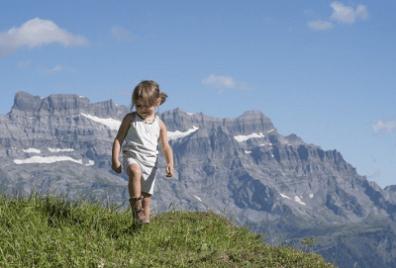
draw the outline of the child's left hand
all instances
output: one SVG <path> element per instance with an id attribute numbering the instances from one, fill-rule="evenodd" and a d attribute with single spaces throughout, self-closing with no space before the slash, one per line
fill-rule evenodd
<path id="1" fill-rule="evenodd" d="M 166 168 L 166 177 L 172 177 L 174 174 L 173 166 L 169 164 L 168 164 Z"/>

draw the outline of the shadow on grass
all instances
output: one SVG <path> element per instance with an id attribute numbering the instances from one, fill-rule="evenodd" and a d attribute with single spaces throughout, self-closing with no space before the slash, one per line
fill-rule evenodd
<path id="1" fill-rule="evenodd" d="M 42 201 L 39 208 L 47 217 L 48 226 L 55 228 L 61 228 L 66 226 L 66 225 L 74 227 L 85 227 L 98 232 L 104 232 L 109 237 L 115 239 L 121 236 L 128 235 L 134 235 L 139 233 L 147 227 L 143 224 L 134 224 L 131 216 L 130 223 L 124 225 L 118 218 L 114 216 L 115 211 L 105 212 L 107 211 L 98 211 L 98 214 L 94 215 L 87 215 L 79 203 L 62 199 L 60 199 L 51 197 L 41 198 Z M 106 208 L 98 208 L 98 210 L 104 209 Z"/>

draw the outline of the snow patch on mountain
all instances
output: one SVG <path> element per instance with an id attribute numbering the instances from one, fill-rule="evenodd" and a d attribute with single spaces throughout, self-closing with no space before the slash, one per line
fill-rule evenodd
<path id="1" fill-rule="evenodd" d="M 72 148 L 48 148 L 49 151 L 53 153 L 62 152 L 72 152 L 75 150 Z"/>
<path id="2" fill-rule="evenodd" d="M 15 159 L 13 160 L 15 164 L 19 165 L 24 164 L 49 164 L 58 162 L 67 161 L 73 162 L 81 165 L 90 166 L 92 166 L 96 163 L 92 160 L 88 160 L 88 164 L 84 164 L 82 159 L 75 159 L 71 157 L 67 156 L 32 156 L 32 157 L 24 159 Z"/>
<path id="3" fill-rule="evenodd" d="M 303 202 L 300 197 L 296 196 L 294 197 L 294 201 L 301 205 L 305 205 L 304 206 L 307 204 Z"/>
<path id="4" fill-rule="evenodd" d="M 174 140 L 182 138 L 192 134 L 192 133 L 196 132 L 199 128 L 195 126 L 194 126 L 186 131 L 178 131 L 180 130 L 172 131 L 168 131 L 168 139 L 170 140 Z"/>
<path id="5" fill-rule="evenodd" d="M 274 146 L 270 143 L 260 143 L 259 146 L 262 147 L 269 147 Z"/>
<path id="6" fill-rule="evenodd" d="M 80 160 L 72 158 L 73 157 L 63 156 L 35 156 L 25 159 L 14 159 L 14 163 L 17 164 L 29 164 L 33 163 L 48 164 L 63 161 L 69 161 L 77 163 L 82 165 L 83 163 L 81 159 Z"/>
<path id="7" fill-rule="evenodd" d="M 83 113 L 81 113 L 81 115 L 97 123 L 104 125 L 112 130 L 118 130 L 121 124 L 121 122 L 122 121 L 111 118 L 102 118 L 95 116 Z"/>
<path id="8" fill-rule="evenodd" d="M 87 166 L 94 166 L 95 164 L 95 162 L 94 161 L 89 159 L 87 164 L 84 165 Z"/>
<path id="9" fill-rule="evenodd" d="M 234 138 L 237 142 L 243 142 L 253 138 L 262 138 L 266 136 L 261 132 L 257 133 L 252 133 L 248 135 L 235 135 Z"/>
<path id="10" fill-rule="evenodd" d="M 199 196 L 195 195 L 193 195 L 194 198 L 201 202 L 202 202 L 202 200 Z"/>
<path id="11" fill-rule="evenodd" d="M 27 149 L 23 149 L 22 151 L 26 153 L 31 153 L 40 154 L 41 152 L 41 150 L 34 148 L 29 148 Z"/>
<path id="12" fill-rule="evenodd" d="M 292 199 L 288 196 L 282 193 L 280 193 L 281 197 L 283 197 L 283 198 L 291 200 Z"/>
<path id="13" fill-rule="evenodd" d="M 302 201 L 300 197 L 296 196 L 294 197 L 294 201 L 292 198 L 285 194 L 281 193 L 280 192 L 280 196 L 286 199 L 292 200 L 301 205 L 304 205 L 305 207 L 306 203 Z"/>

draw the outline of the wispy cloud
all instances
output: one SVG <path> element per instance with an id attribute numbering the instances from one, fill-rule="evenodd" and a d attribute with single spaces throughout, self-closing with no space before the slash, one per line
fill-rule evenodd
<path id="1" fill-rule="evenodd" d="M 18 61 L 16 65 L 18 67 L 16 68 L 22 69 L 26 69 L 31 67 L 32 65 L 32 61 L 30 60 L 20 60 L 22 61 Z"/>
<path id="2" fill-rule="evenodd" d="M 65 68 L 63 65 L 59 64 L 58 64 L 54 66 L 48 69 L 47 68 L 47 73 L 50 74 L 55 74 L 60 72 L 66 69 Z"/>
<path id="3" fill-rule="evenodd" d="M 207 77 L 205 78 L 200 82 L 204 85 L 208 87 L 213 88 L 220 90 L 229 89 L 245 90 L 249 89 L 249 87 L 246 83 L 235 80 L 233 77 L 225 75 L 221 75 L 211 74 Z"/>
<path id="4" fill-rule="evenodd" d="M 111 33 L 112 35 L 117 41 L 132 42 L 136 40 L 136 37 L 127 29 L 123 27 L 118 26 L 114 26 L 113 28 L 112 26 Z"/>
<path id="5" fill-rule="evenodd" d="M 346 5 L 338 1 L 333 1 L 330 5 L 332 12 L 328 19 L 321 19 L 309 21 L 307 24 L 309 28 L 313 30 L 320 31 L 328 30 L 334 28 L 334 23 L 343 24 L 352 24 L 358 21 L 367 19 L 368 15 L 368 10 L 366 6 L 361 4 L 356 5 L 355 7 Z"/>
<path id="6" fill-rule="evenodd" d="M 236 82 L 233 77 L 230 76 L 218 75 L 211 74 L 206 78 L 202 80 L 202 84 L 206 85 L 207 86 L 219 88 L 235 88 L 236 86 Z"/>
<path id="7" fill-rule="evenodd" d="M 72 46 L 77 46 L 86 45 L 88 42 L 86 38 L 82 36 L 73 34 L 61 28 L 52 21 L 38 18 L 34 18 L 24 23 L 19 27 L 13 27 L 5 32 L 0 32 L 0 57 L 7 55 L 20 48 L 26 47 L 33 48 L 55 43 L 63 45 L 67 47 Z"/>
<path id="8" fill-rule="evenodd" d="M 330 21 L 318 20 L 314 20 L 316 21 L 312 21 L 308 22 L 308 27 L 314 30 L 321 31 L 328 30 L 333 28 L 333 23 L 329 22 Z"/>
<path id="9" fill-rule="evenodd" d="M 396 132 L 396 120 L 394 121 L 390 121 L 378 120 L 378 121 L 374 123 L 372 127 L 373 127 L 374 132 L 379 133 L 389 133 Z"/>
<path id="10" fill-rule="evenodd" d="M 75 72 L 74 68 L 69 67 L 65 67 L 67 66 L 60 64 L 56 64 L 52 66 L 43 66 L 35 64 L 30 60 L 25 60 L 23 61 L 18 61 L 16 64 L 17 68 L 21 70 L 27 69 L 31 69 L 37 71 L 41 74 L 50 75 L 54 75 L 63 72 Z"/>
<path id="11" fill-rule="evenodd" d="M 351 24 L 357 21 L 358 20 L 363 20 L 367 18 L 368 14 L 367 7 L 364 5 L 359 4 L 354 8 L 355 7 L 345 5 L 340 2 L 336 1 L 330 4 L 330 5 L 333 10 L 333 12 L 330 18 L 335 21 L 340 23 L 344 23 Z"/>

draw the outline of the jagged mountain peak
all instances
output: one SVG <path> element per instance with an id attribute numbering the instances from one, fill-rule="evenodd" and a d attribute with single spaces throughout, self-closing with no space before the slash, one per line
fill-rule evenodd
<path id="1" fill-rule="evenodd" d="M 202 112 L 196 113 L 187 112 L 179 107 L 177 107 L 175 108 L 170 110 L 164 111 L 166 112 L 160 113 L 164 116 L 185 117 L 188 118 L 202 118 L 214 120 L 221 120 L 218 118 L 213 117 L 203 114 Z"/>
<path id="2" fill-rule="evenodd" d="M 15 94 L 13 106 L 9 114 L 12 116 L 15 114 L 26 113 L 62 113 L 64 112 L 68 114 L 83 112 L 96 114 L 96 115 L 108 117 L 121 116 L 127 112 L 127 108 L 121 105 L 117 105 L 112 99 L 93 103 L 86 97 L 75 94 L 52 94 L 46 97 L 35 96 L 25 91 L 20 91 Z"/>
<path id="3" fill-rule="evenodd" d="M 46 97 L 34 96 L 27 92 L 20 91 L 15 94 L 14 100 L 14 104 L 11 111 L 16 110 L 29 112 L 33 112 L 41 110 L 48 110 L 48 111 L 84 108 L 89 105 L 89 99 L 85 97 L 80 96 L 73 94 L 53 94 Z"/>
<path id="4" fill-rule="evenodd" d="M 189 113 L 185 111 L 178 107 L 170 110 L 168 110 L 166 111 L 161 114 L 165 116 L 182 117 L 189 117 L 193 115 L 192 113 Z"/>
<path id="5" fill-rule="evenodd" d="M 392 192 L 395 192 L 396 194 L 396 185 L 388 185 L 390 186 L 386 186 L 384 189 L 384 190 Z"/>
<path id="6" fill-rule="evenodd" d="M 291 144 L 297 144 L 295 145 L 302 144 L 304 143 L 304 142 L 301 137 L 297 136 L 297 135 L 293 133 L 289 135 L 284 138 L 287 142 Z"/>
<path id="7" fill-rule="evenodd" d="M 237 118 L 253 117 L 265 117 L 265 116 L 261 111 L 257 110 L 248 110 L 244 112 Z"/>
<path id="8" fill-rule="evenodd" d="M 168 123 L 167 125 L 170 130 L 187 130 L 194 126 L 203 127 L 212 127 L 216 124 L 222 124 L 232 135 L 248 135 L 254 133 L 267 133 L 271 131 L 276 133 L 276 130 L 270 119 L 261 112 L 256 110 L 247 111 L 235 118 L 222 118 L 209 116 L 202 113 L 188 113 L 179 108 L 178 108 L 161 113 L 162 119 Z"/>
<path id="9" fill-rule="evenodd" d="M 26 92 L 22 91 L 19 91 L 15 94 L 14 99 L 14 103 L 12 109 L 13 110 L 17 109 L 18 110 L 24 110 L 29 111 L 38 109 L 40 105 L 41 101 L 41 97 L 37 96 L 34 96 Z"/>
<path id="10" fill-rule="evenodd" d="M 187 112 L 178 107 L 177 108 L 170 110 L 161 113 L 161 118 L 165 121 L 167 126 L 169 130 L 176 130 L 185 131 L 192 128 L 192 127 L 196 127 L 203 128 L 203 127 L 210 128 L 218 124 L 222 124 L 223 119 L 206 115 L 201 112 L 197 113 L 193 113 Z"/>
<path id="11" fill-rule="evenodd" d="M 233 119 L 223 119 L 223 123 L 229 130 L 233 135 L 241 135 L 246 134 L 246 135 L 254 133 L 262 133 L 277 132 L 271 120 L 261 112 L 256 110 L 250 110 L 252 111 L 247 111 L 238 117 Z"/>

